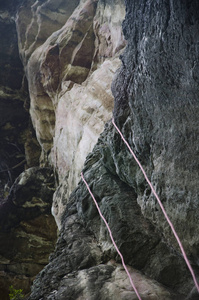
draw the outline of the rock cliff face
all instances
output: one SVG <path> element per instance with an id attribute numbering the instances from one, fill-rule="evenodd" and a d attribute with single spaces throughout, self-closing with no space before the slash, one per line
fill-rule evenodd
<path id="1" fill-rule="evenodd" d="M 16 205 L 22 210 L 36 208 L 34 218 L 38 218 L 48 226 L 49 222 L 42 217 L 49 208 L 53 196 L 52 211 L 60 231 L 54 252 L 50 255 L 49 262 L 35 279 L 29 300 L 99 299 L 104 300 L 137 299 L 96 208 L 80 176 L 81 169 L 110 227 L 142 299 L 198 299 L 198 294 L 175 239 L 152 193 L 132 156 L 111 122 L 112 112 L 115 121 L 145 169 L 179 235 L 197 278 L 199 278 L 198 195 L 198 108 L 199 82 L 198 67 L 199 19 L 198 15 L 199 1 L 172 1 L 123 0 L 39 1 L 27 0 L 17 10 L 16 24 L 19 49 L 28 83 L 30 99 L 30 114 L 41 149 L 40 168 L 28 170 L 18 178 L 7 199 L 2 205 L 11 215 Z M 29 175 L 34 182 L 38 182 L 39 191 L 34 189 L 34 195 L 28 202 L 22 197 L 17 198 L 18 191 L 26 191 L 29 180 L 22 180 Z M 18 218 L 14 236 L 22 235 L 33 221 L 23 219 Z M 51 166 L 54 170 L 56 191 L 44 181 L 43 171 L 52 179 Z M 8 217 L 8 227 L 16 226 L 14 218 Z M 38 239 L 43 243 L 43 233 L 38 231 Z M 30 262 L 31 266 L 40 261 L 36 258 Z M 8 230 L 2 223 L 2 234 Z M 30 232 L 37 236 L 37 228 Z M 19 263 L 20 259 L 15 257 L 14 262 Z"/>
<path id="2" fill-rule="evenodd" d="M 54 176 L 52 170 L 45 168 L 34 167 L 30 168 L 19 176 L 15 182 L 8 197 L 0 203 L 0 288 L 1 294 L 0 299 L 8 299 L 8 292 L 9 286 L 13 285 L 17 289 L 21 288 L 25 293 L 29 292 L 30 284 L 35 276 L 48 262 L 49 253 L 53 250 L 57 238 L 56 229 L 56 224 L 51 214 L 52 197 L 54 190 Z"/>
<path id="3" fill-rule="evenodd" d="M 30 121 L 29 112 L 28 114 L 29 99 L 27 85 L 27 81 L 24 76 L 23 66 L 19 56 L 16 27 L 14 18 L 17 8 L 21 1 L 0 2 L 0 37 L 1 41 L 0 58 L 0 132 L 0 196 L 1 198 L 5 196 L 18 175 L 24 170 L 24 166 L 31 167 L 39 164 L 40 151 L 38 143 L 35 137 L 35 134 Z"/>
<path id="4" fill-rule="evenodd" d="M 123 37 L 121 25 L 125 15 L 125 7 L 123 1 L 117 1 L 115 5 L 101 1 L 33 1 L 29 0 L 12 2 L 2 5 L 2 23 L 6 29 L 2 27 L 2 36 L 7 42 L 2 49 L 4 57 L 8 51 L 8 61 L 12 60 L 9 66 L 13 68 L 13 61 L 20 66 L 13 73 L 13 69 L 6 73 L 8 78 L 2 82 L 2 90 L 7 90 L 6 82 L 17 85 L 15 78 L 19 79 L 17 87 L 13 86 L 11 92 L 11 98 L 15 90 L 21 97 L 15 105 L 7 101 L 4 108 L 1 130 L 12 128 L 15 134 L 4 131 L 5 141 L 8 137 L 9 145 L 6 149 L 2 149 L 2 157 L 6 156 L 6 162 L 2 162 L 2 204 L 0 212 L 4 217 L 2 223 L 10 224 L 6 216 L 13 205 L 13 190 L 18 189 L 19 177 L 15 182 L 7 199 L 3 199 L 7 193 L 4 187 L 10 177 L 9 188 L 21 172 L 26 168 L 40 165 L 39 174 L 45 167 L 54 169 L 57 188 L 54 197 L 52 210 L 59 228 L 61 227 L 61 218 L 70 194 L 77 185 L 80 172 L 87 154 L 91 151 L 104 127 L 105 122 L 111 118 L 113 106 L 113 96 L 111 92 L 111 83 L 115 72 L 120 65 L 119 52 L 126 44 Z M 32 279 L 47 262 L 47 247 L 50 254 L 55 238 L 56 230 L 49 214 L 49 205 L 47 212 L 41 209 L 41 216 L 39 220 L 34 214 L 30 216 L 28 230 L 21 239 L 20 247 L 16 246 L 15 252 L 19 252 L 17 257 L 11 253 L 4 260 L 6 246 L 2 252 L 1 269 L 2 273 L 1 288 L 3 300 L 7 298 L 6 291 L 12 282 L 16 283 L 18 288 L 23 288 L 26 292 Z M 32 191 L 28 200 L 31 206 L 39 208 L 41 203 L 51 202 L 53 193 L 48 193 L 46 197 L 37 195 L 37 190 L 42 189 L 48 182 L 41 183 L 43 177 L 35 178 L 34 170 L 19 176 L 29 177 L 28 181 L 38 181 L 36 190 Z M 24 220 L 19 218 L 21 208 L 16 213 L 17 224 L 12 222 L 6 230 L 13 233 L 8 235 L 8 243 L 12 244 L 18 240 Z M 32 232 L 37 236 L 39 241 L 37 246 L 43 254 L 39 260 L 37 251 L 34 255 L 34 247 L 30 246 L 31 250 L 28 257 L 21 245 L 26 244 L 29 237 L 32 241 Z M 22 160 L 10 163 L 10 143 L 16 144 L 20 138 L 22 153 Z M 53 232 L 45 240 L 40 238 L 39 230 L 43 216 L 43 225 L 45 229 L 52 221 L 52 226 L 48 229 Z M 18 264 L 23 255 L 20 269 L 18 273 L 11 270 L 10 264 Z M 41 150 L 40 164 L 38 158 L 40 153 L 38 145 L 34 139 L 34 130 Z M 29 125 L 28 114 L 29 110 L 34 129 Z M 20 164 L 19 168 L 11 178 L 10 173 Z M 5 234 L 5 229 L 2 225 L 2 244 Z M 37 267 L 26 268 L 26 262 Z M 5 37 L 5 31 L 10 32 L 10 37 Z M 20 190 L 26 190 L 26 185 L 20 186 Z M 13 117 L 18 110 L 19 118 Z M 25 267 L 26 269 L 25 276 L 21 276 Z M 19 126 L 20 130 L 16 137 L 16 130 Z M 7 28 L 7 23 L 12 25 L 11 29 Z M 1 105 L 5 102 L 2 96 Z M 6 65 L 3 58 L 2 65 Z M 5 112 L 9 114 L 7 120 Z M 26 191 L 22 197 L 26 198 Z"/>
<path id="5" fill-rule="evenodd" d="M 61 215 L 70 194 L 77 185 L 81 168 L 87 155 L 92 149 L 104 127 L 105 122 L 110 119 L 113 107 L 113 97 L 111 91 L 111 83 L 115 72 L 120 64 L 118 53 L 125 45 L 121 25 L 125 13 L 124 1 L 109 2 L 99 1 L 55 1 L 51 0 L 43 3 L 28 0 L 27 5 L 21 7 L 16 21 L 19 40 L 19 51 L 23 61 L 29 85 L 30 101 L 30 113 L 42 151 L 41 161 L 42 165 L 53 165 L 58 175 L 59 187 L 54 197 L 53 212 L 59 228 Z"/>

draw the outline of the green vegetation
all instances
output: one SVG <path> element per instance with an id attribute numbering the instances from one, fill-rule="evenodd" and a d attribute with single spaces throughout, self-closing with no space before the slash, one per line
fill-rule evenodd
<path id="1" fill-rule="evenodd" d="M 16 289 L 11 285 L 9 289 L 10 292 L 9 295 L 10 300 L 19 300 L 24 299 L 24 295 L 22 294 L 23 290 L 21 289 L 16 290 L 18 289 Z"/>

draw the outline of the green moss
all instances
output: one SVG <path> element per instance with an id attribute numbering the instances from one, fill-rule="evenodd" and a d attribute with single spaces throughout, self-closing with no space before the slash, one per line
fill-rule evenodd
<path id="1" fill-rule="evenodd" d="M 19 300 L 24 299 L 24 295 L 22 294 L 23 290 L 21 289 L 16 289 L 11 285 L 9 289 L 10 292 L 9 295 L 10 300 Z"/>

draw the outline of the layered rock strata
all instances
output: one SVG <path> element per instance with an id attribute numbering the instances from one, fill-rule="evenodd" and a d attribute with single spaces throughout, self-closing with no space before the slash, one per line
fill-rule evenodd
<path id="1" fill-rule="evenodd" d="M 15 182 L 8 197 L 4 200 L 0 202 L 0 290 L 1 292 L 0 299 L 4 300 L 9 299 L 8 294 L 9 288 L 12 284 L 16 289 L 23 289 L 24 294 L 29 293 L 31 283 L 35 276 L 48 262 L 49 253 L 53 250 L 57 236 L 56 231 L 56 224 L 51 214 L 52 196 L 54 192 L 54 175 L 51 169 L 35 167 L 30 168 L 19 176 Z"/>
<path id="2" fill-rule="evenodd" d="M 111 91 L 111 83 L 114 75 L 120 64 L 119 52 L 125 45 L 121 25 L 125 12 L 124 1 L 109 2 L 89 0 L 85 1 L 62 1 L 56 2 L 52 0 L 43 3 L 30 1 L 20 9 L 16 20 L 19 42 L 19 51 L 23 61 L 29 85 L 30 101 L 30 113 L 37 137 L 42 149 L 41 165 L 53 165 L 58 175 L 58 182 L 59 186 L 54 196 L 53 213 L 60 229 L 60 220 L 69 196 L 78 183 L 80 172 L 87 154 L 91 151 L 104 127 L 105 122 L 110 119 L 113 107 L 113 97 Z M 24 22 L 29 25 L 24 26 Z"/>
<path id="3" fill-rule="evenodd" d="M 120 129 L 140 160 L 159 195 L 180 237 L 197 277 L 199 273 L 198 262 L 198 180 L 197 136 L 198 120 L 197 114 L 198 104 L 198 81 L 197 70 L 198 42 L 196 38 L 199 24 L 197 12 L 198 2 L 165 1 L 155 2 L 128 0 L 126 4 L 126 17 L 122 27 L 128 44 L 122 56 L 122 66 L 114 80 L 112 88 L 115 97 L 114 118 Z M 87 158 L 83 171 L 90 186 L 110 227 L 127 264 L 163 284 L 168 289 L 160 288 L 161 293 L 155 284 L 152 296 L 149 289 L 145 290 L 145 284 L 137 284 L 142 299 L 197 299 L 197 295 L 191 275 L 187 269 L 176 241 L 139 169 L 122 140 L 110 121 L 92 152 Z M 102 222 L 82 180 L 71 196 L 63 217 L 61 233 L 54 253 L 49 264 L 36 279 L 29 299 L 73 299 L 117 299 L 134 299 L 135 293 L 126 286 L 120 286 L 122 279 L 115 290 L 112 284 L 116 280 L 117 264 L 111 263 L 111 259 L 119 261 Z M 144 282 L 150 282 L 141 276 Z"/>
<path id="4" fill-rule="evenodd" d="M 54 197 L 53 213 L 60 229 L 61 223 L 61 217 L 71 192 L 77 184 L 79 179 L 79 174 L 87 154 L 91 151 L 99 135 L 103 130 L 105 122 L 110 118 L 113 107 L 113 97 L 111 91 L 111 83 L 115 72 L 120 64 L 119 52 L 125 45 L 121 27 L 121 23 L 124 17 L 125 10 L 123 1 L 117 1 L 114 5 L 100 1 L 17 1 L 13 3 L 9 2 L 6 7 L 2 6 L 2 18 L 9 16 L 12 24 L 15 37 L 13 44 L 15 45 L 13 52 L 19 61 L 20 71 L 9 74 L 18 79 L 21 98 L 21 113 L 16 122 L 22 121 L 22 116 L 27 116 L 26 122 L 23 121 L 22 142 L 23 140 L 22 163 L 13 178 L 12 183 L 22 170 L 39 164 L 38 156 L 40 152 L 39 147 L 34 136 L 34 132 L 29 124 L 28 115 L 24 110 L 29 110 L 37 139 L 42 150 L 40 161 L 41 166 L 46 167 L 50 166 L 54 167 L 58 187 Z M 18 273 L 10 275 L 10 265 L 19 263 L 15 256 L 4 266 L 5 261 L 2 257 L 2 269 L 4 273 L 2 282 L 4 297 L 9 285 L 17 280 Z M 18 105 L 12 106 L 13 114 L 11 114 L 6 102 L 5 111 L 9 111 L 9 121 L 2 121 L 3 126 L 14 119 L 14 115 L 16 111 L 20 112 Z M 31 273 L 29 281 L 20 285 L 21 281 L 17 281 L 17 288 L 23 288 L 27 291 L 32 278 L 39 270 L 39 267 Z M 14 167 L 18 167 L 18 161 L 9 165 L 2 165 L 2 171 L 6 170 L 5 181 Z M 15 23 L 17 32 L 19 52 L 27 80 L 23 78 L 24 74 L 19 58 L 16 40 Z M 34 222 L 34 232 L 41 225 L 39 220 Z M 6 201 L 2 199 L 2 203 L 12 201 L 13 193 L 11 193 Z M 49 241 L 55 236 L 56 230 L 53 226 Z M 44 214 L 43 227 L 46 228 L 48 221 Z M 30 205 L 34 205 L 34 197 L 29 198 Z M 15 222 L 8 230 L 15 231 Z M 3 205 L 1 210 L 4 214 L 8 213 Z M 26 237 L 23 237 L 20 245 L 26 242 Z M 30 102 L 26 90 L 27 84 L 30 98 Z M 13 143 L 16 143 L 16 134 L 13 138 Z M 36 180 L 33 173 L 31 173 L 32 180 Z M 52 192 L 48 199 L 50 205 Z M 14 131 L 17 124 L 12 124 Z M 3 191 L 2 198 L 7 194 Z M 4 222 L 9 225 L 9 219 Z M 27 239 L 31 236 L 28 231 Z M 49 247 L 49 252 L 53 249 Z M 39 229 L 38 234 L 40 239 Z"/>
<path id="5" fill-rule="evenodd" d="M 31 167 L 39 164 L 40 149 L 33 130 L 28 112 L 29 100 L 27 85 L 27 81 L 24 76 L 23 66 L 19 56 L 17 35 L 15 21 L 15 14 L 20 1 L 0 2 L 0 37 L 1 41 L 0 58 L 0 132 L 0 198 L 6 196 L 11 186 L 22 171 L 24 170 L 25 166 Z"/>
<path id="6" fill-rule="evenodd" d="M 53 166 L 57 175 L 57 187 L 54 197 L 52 210 L 61 233 L 49 263 L 39 274 L 34 282 L 29 300 L 96 299 L 106 300 L 137 299 L 109 237 L 107 231 L 83 182 L 79 182 L 81 169 L 103 213 L 113 232 L 114 237 L 127 265 L 142 299 L 198 299 L 198 294 L 175 239 L 165 219 L 140 170 L 111 122 L 113 102 L 109 83 L 113 80 L 112 89 L 115 100 L 113 115 L 117 125 L 143 165 L 182 241 L 197 278 L 199 277 L 198 254 L 199 250 L 198 229 L 198 116 L 198 41 L 199 19 L 197 13 L 199 6 L 198 1 L 139 1 L 125 0 L 126 12 L 123 29 L 127 45 L 121 57 L 121 66 L 115 77 L 114 73 L 120 64 L 118 57 L 125 44 L 121 29 L 121 24 L 124 13 L 124 1 L 99 0 L 77 1 L 70 2 L 66 14 L 67 1 L 26 1 L 18 12 L 17 25 L 19 48 L 29 85 L 30 99 L 30 113 L 39 143 L 42 149 L 41 166 Z M 49 28 L 49 35 L 45 29 L 45 21 Z"/>

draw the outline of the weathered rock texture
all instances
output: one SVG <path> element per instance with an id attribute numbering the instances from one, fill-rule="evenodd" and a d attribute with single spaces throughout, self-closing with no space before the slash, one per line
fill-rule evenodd
<path id="1" fill-rule="evenodd" d="M 53 166 L 56 174 L 57 188 L 53 198 L 53 213 L 60 230 L 60 234 L 54 251 L 50 257 L 50 261 L 35 279 L 29 300 L 82 300 L 137 299 L 109 237 L 107 231 L 83 182 L 79 181 L 81 168 L 111 229 L 117 244 L 124 257 L 142 299 L 193 299 L 199 299 L 192 278 L 181 255 L 179 248 L 163 215 L 142 174 L 110 120 L 112 115 L 113 101 L 110 85 L 113 79 L 112 90 L 115 100 L 113 113 L 115 121 L 143 165 L 180 237 L 198 279 L 199 278 L 198 195 L 198 104 L 199 86 L 198 65 L 199 19 L 198 15 L 199 5 L 198 1 L 164 0 L 156 1 L 140 0 L 125 0 L 126 12 L 123 30 L 127 45 L 121 57 L 121 67 L 114 77 L 114 74 L 120 64 L 118 56 L 125 44 L 121 29 L 121 24 L 124 13 L 124 1 L 120 0 L 50 1 L 28 1 L 18 10 L 17 27 L 20 53 L 28 81 L 30 97 L 30 112 L 37 138 L 42 149 L 41 166 Z"/>
<path id="2" fill-rule="evenodd" d="M 41 151 L 33 129 L 28 111 L 29 103 L 29 98 L 27 86 L 27 81 L 24 76 L 23 66 L 19 56 L 15 17 L 16 12 L 21 2 L 20 0 L 12 1 L 0 1 L 0 38 L 1 42 L 0 53 L 0 299 L 3 300 L 9 299 L 8 294 L 9 287 L 12 283 L 16 288 L 23 288 L 25 292 L 30 291 L 30 285 L 34 277 L 43 267 L 48 261 L 48 256 L 56 238 L 56 227 L 50 212 L 53 190 L 46 209 L 42 218 L 42 209 L 36 207 L 29 213 L 17 203 L 13 204 L 14 199 L 19 202 L 19 189 L 16 193 L 16 184 L 15 179 L 27 168 L 39 165 L 39 158 Z M 46 227 L 49 222 L 52 223 L 49 227 L 53 230 L 49 237 L 43 238 L 39 228 Z M 27 201 L 34 197 L 26 187 L 20 195 L 20 201 Z M 35 234 L 35 246 L 31 245 L 33 240 Z M 36 243 L 36 236 L 38 240 L 38 250 Z M 20 188 L 20 190 L 24 188 L 23 184 Z M 32 180 L 36 181 L 34 175 Z M 34 212 L 35 208 L 38 212 Z"/>
<path id="3" fill-rule="evenodd" d="M 29 120 L 30 118 L 27 111 L 29 99 L 27 88 L 27 82 L 24 76 L 23 66 L 19 57 L 19 53 L 17 43 L 17 34 L 14 19 L 15 14 L 20 1 L 0 2 L 0 38 L 1 42 L 0 55 L 0 198 L 4 197 L 8 191 L 4 189 L 5 184 L 9 190 L 15 179 L 24 169 L 25 164 L 28 167 L 38 165 L 40 153 L 39 145 L 35 137 L 34 131 Z"/>
<path id="4" fill-rule="evenodd" d="M 9 82 L 16 82 L 15 77 L 18 81 L 17 92 L 21 97 L 16 105 L 6 102 L 2 124 L 6 129 L 11 127 L 16 132 L 16 125 L 18 121 L 21 130 L 18 134 L 22 141 L 22 164 L 12 178 L 12 182 L 24 170 L 24 164 L 28 168 L 39 164 L 38 158 L 39 148 L 34 137 L 34 131 L 28 123 L 28 115 L 25 110 L 29 110 L 38 141 L 42 150 L 42 154 L 40 158 L 40 164 L 44 167 L 53 166 L 57 175 L 57 189 L 54 195 L 54 202 L 52 210 L 59 228 L 61 227 L 61 218 L 70 194 L 77 185 L 82 167 L 87 154 L 91 151 L 104 127 L 105 122 L 111 118 L 113 106 L 113 97 L 111 91 L 111 83 L 115 72 L 120 65 L 119 52 L 126 45 L 122 32 L 121 24 L 125 14 L 124 1 L 111 2 L 97 1 L 35 1 L 27 0 L 12 2 L 2 5 L 2 20 L 8 19 L 12 26 L 11 36 L 3 48 L 4 55 L 12 49 L 13 60 L 20 65 L 15 74 L 12 69 L 7 75 Z M 2 188 L 10 177 L 11 170 L 13 172 L 21 161 L 11 163 L 9 152 L 11 148 L 7 146 L 2 155 L 3 159 L 6 153 L 7 161 L 3 164 L 2 158 L 2 173 L 4 177 Z M 19 117 L 13 125 L 13 120 L 17 110 Z M 15 146 L 17 138 L 15 133 L 11 141 Z M 25 116 L 26 119 L 21 126 L 19 119 Z M 34 223 L 35 231 L 40 225 L 39 221 Z M 36 180 L 32 172 L 29 180 Z M 44 223 L 45 228 L 48 224 L 48 217 Z M 14 256 L 12 264 L 18 263 Z M 6 216 L 5 206 L 1 209 Z M 14 193 L 11 193 L 8 199 L 12 199 Z M 52 194 L 47 198 L 50 204 Z M 34 196 L 28 200 L 34 203 Z M 9 118 L 6 119 L 6 112 L 9 112 Z M 6 30 L 2 30 L 3 38 Z M 2 199 L 6 192 L 2 191 Z M 17 36 L 18 40 L 19 53 L 17 47 Z M 22 244 L 27 242 L 24 237 Z M 2 85 L 5 90 L 5 81 Z M 33 261 L 38 259 L 35 255 Z M 48 236 L 50 241 L 53 236 Z M 10 69 L 14 64 L 10 63 Z M 4 135 L 8 136 L 7 130 Z M 19 56 L 23 64 L 23 69 Z M 26 78 L 24 80 L 24 70 Z M 27 84 L 29 93 L 27 94 Z M 49 247 L 49 252 L 53 249 Z"/>
<path id="5" fill-rule="evenodd" d="M 0 290 L 1 292 L 0 299 L 9 299 L 8 294 L 9 286 L 12 285 L 17 289 L 21 288 L 25 293 L 29 292 L 29 288 L 32 281 L 35 276 L 48 262 L 49 253 L 53 250 L 57 236 L 56 231 L 56 224 L 51 214 L 52 196 L 54 189 L 54 176 L 52 170 L 45 168 L 35 168 L 30 168 L 19 176 L 12 187 L 10 194 L 5 200 L 0 202 Z"/>
<path id="6" fill-rule="evenodd" d="M 0 4 L 0 37 L 1 41 L 0 58 L 0 136 L 0 197 L 4 197 L 4 184 L 11 186 L 15 177 L 12 170 L 5 172 L 4 171 L 16 165 L 20 162 L 24 160 L 24 146 L 22 141 L 21 141 L 24 129 L 28 122 L 28 116 L 23 107 L 24 94 L 21 91 L 23 76 L 23 67 L 19 57 L 17 43 L 17 35 L 14 21 L 12 18 L 12 11 L 8 10 L 5 4 Z M 23 168 L 21 169 L 16 169 L 19 175 Z"/>
<path id="7" fill-rule="evenodd" d="M 188 256 L 198 278 L 199 274 L 198 260 L 199 250 L 198 225 L 198 134 L 198 62 L 197 64 L 199 23 L 198 13 L 199 5 L 197 1 L 138 1 L 126 0 L 126 17 L 122 27 L 128 44 L 122 56 L 122 66 L 114 80 L 112 88 L 115 99 L 114 116 L 116 122 L 143 165 L 158 193 L 182 241 Z M 113 231 L 113 235 L 132 273 L 142 299 L 197 299 L 198 295 L 194 288 L 193 281 L 180 252 L 179 248 L 163 215 L 139 169 L 111 122 L 109 122 L 93 150 L 86 160 L 83 171 L 104 215 Z M 104 225 L 100 218 L 82 180 L 70 196 L 62 221 L 62 227 L 54 254 L 50 257 L 50 262 L 38 276 L 33 286 L 32 293 L 29 299 L 136 299 L 135 294 L 129 286 L 121 283 L 126 277 L 119 265 L 119 260 L 111 243 Z M 67 81 L 73 81 L 74 54 L 71 61 L 59 66 Z M 58 189 L 56 197 L 64 200 L 68 189 L 68 179 L 62 183 L 62 193 Z M 52 42 L 49 51 L 60 56 L 63 50 L 58 52 L 59 43 Z M 67 26 L 78 20 L 76 9 L 73 20 L 68 19 Z M 80 78 L 86 72 L 85 67 L 80 69 Z M 114 12 L 114 4 L 103 0 L 104 5 L 112 5 Z M 145 276 L 152 278 L 165 286 L 163 287 Z M 73 130 L 76 124 L 69 118 Z M 93 18 L 93 9 L 89 17 Z M 94 119 L 97 125 L 100 120 Z M 142 271 L 137 273 L 133 268 Z M 100 0 L 97 5 L 103 5 Z M 56 39 L 55 34 L 50 38 Z M 103 32 L 103 25 L 99 31 Z M 62 33 L 60 30 L 58 41 Z M 70 95 L 71 89 L 66 95 Z M 54 91 L 52 86 L 51 95 Z"/>
<path id="8" fill-rule="evenodd" d="M 111 91 L 111 83 L 115 72 L 120 65 L 119 52 L 125 45 L 121 24 L 125 14 L 124 1 L 109 2 L 89 0 L 85 1 L 56 1 L 52 0 L 41 2 L 29 1 L 19 10 L 16 22 L 19 41 L 19 50 L 24 66 L 28 80 L 30 97 L 30 112 L 37 137 L 42 149 L 41 161 L 42 165 L 52 164 L 58 173 L 59 187 L 54 197 L 53 212 L 60 229 L 60 219 L 70 194 L 79 181 L 79 175 L 87 154 L 91 151 L 104 127 L 105 123 L 111 118 L 113 106 L 113 97 Z"/>

